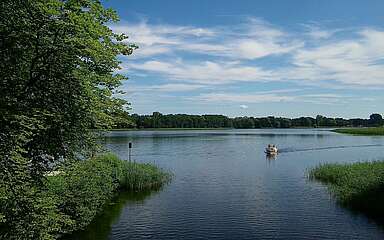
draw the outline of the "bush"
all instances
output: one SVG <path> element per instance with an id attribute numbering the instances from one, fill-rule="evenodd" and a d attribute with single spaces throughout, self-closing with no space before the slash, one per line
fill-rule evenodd
<path id="1" fill-rule="evenodd" d="M 60 169 L 56 175 L 47 177 L 44 189 L 27 189 L 22 199 L 18 196 L 18 204 L 26 207 L 0 215 L 0 223 L 1 237 L 7 239 L 53 239 L 65 233 L 69 233 L 87 226 L 101 209 L 107 201 L 111 199 L 116 192 L 120 190 L 152 190 L 157 189 L 170 180 L 170 174 L 164 172 L 160 169 L 149 164 L 130 163 L 122 160 L 111 154 L 105 154 L 91 159 L 72 163 Z M 11 194 L 8 194 L 0 190 L 0 202 L 9 205 L 13 203 Z M 23 204 L 20 204 L 23 199 Z"/>

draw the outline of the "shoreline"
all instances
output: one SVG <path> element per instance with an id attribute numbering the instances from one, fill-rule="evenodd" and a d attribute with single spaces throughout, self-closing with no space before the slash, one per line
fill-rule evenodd
<path id="1" fill-rule="evenodd" d="M 308 179 L 318 181 L 326 185 L 329 191 L 339 204 L 349 209 L 366 215 L 375 219 L 384 224 L 384 206 L 382 203 L 384 200 L 384 190 L 382 184 L 384 181 L 384 160 L 380 161 L 363 162 L 349 163 L 330 163 L 322 164 L 309 170 L 308 175 Z"/>
<path id="2" fill-rule="evenodd" d="M 359 128 L 339 128 L 331 130 L 332 132 L 336 132 L 336 133 L 353 135 L 362 136 L 384 136 L 384 127 L 363 127 Z"/>
<path id="3" fill-rule="evenodd" d="M 332 131 L 337 127 L 316 127 L 318 128 L 310 127 L 293 127 L 289 128 L 146 128 L 140 129 L 136 128 L 116 129 L 95 129 L 95 131 L 102 131 L 106 132 L 111 131 L 109 132 L 118 131 L 180 131 L 207 130 L 256 130 L 278 130 L 299 129 L 310 129 L 327 130 Z"/>
<path id="4" fill-rule="evenodd" d="M 137 193 L 145 193 L 159 190 L 171 181 L 172 174 L 150 163 L 141 163 L 129 162 L 119 158 L 111 153 L 106 153 L 81 161 L 65 166 L 54 174 L 46 176 L 46 188 L 41 191 L 47 199 L 53 198 L 55 201 L 49 202 L 50 206 L 57 214 L 56 218 L 52 219 L 52 224 L 58 225 L 57 229 L 48 231 L 47 234 L 51 236 L 71 236 L 71 234 L 84 229 L 88 227 L 94 220 L 108 205 L 114 198 L 120 194 Z M 63 225 L 61 218 L 65 220 Z"/>

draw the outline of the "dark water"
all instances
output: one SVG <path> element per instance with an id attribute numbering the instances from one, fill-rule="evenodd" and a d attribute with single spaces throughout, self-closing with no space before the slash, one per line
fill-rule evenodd
<path id="1" fill-rule="evenodd" d="M 209 131 L 143 131 L 111 132 L 105 140 L 105 146 L 123 158 L 127 158 L 128 141 L 133 141 L 132 159 L 139 162 L 150 162 L 173 172 L 175 176 L 172 182 L 161 191 L 136 194 L 121 194 L 114 204 L 107 207 L 104 213 L 86 230 L 73 236 L 74 239 L 384 239 L 384 229 L 363 215 L 354 213 L 340 206 L 332 199 L 324 186 L 316 182 L 307 181 L 306 170 L 321 163 L 330 162 L 351 162 L 384 159 L 384 137 L 371 137 L 343 135 L 321 130 L 305 129 L 288 130 L 231 130 Z M 275 159 L 267 159 L 263 151 L 268 143 L 276 144 L 282 151 Z"/>

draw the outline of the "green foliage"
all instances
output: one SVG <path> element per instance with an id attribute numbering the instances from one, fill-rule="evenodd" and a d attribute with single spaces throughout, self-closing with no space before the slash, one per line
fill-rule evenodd
<path id="1" fill-rule="evenodd" d="M 0 239 L 53 239 L 54 235 L 51 234 L 59 232 L 63 225 L 70 225 L 72 224 L 71 220 L 57 209 L 56 205 L 56 198 L 48 194 L 45 190 L 37 188 L 27 183 L 26 184 L 18 186 L 14 189 L 6 189 L 6 191 L 0 193 L 0 208 L 3 215 L 3 221 L 0 225 Z"/>
<path id="2" fill-rule="evenodd" d="M 310 179 L 316 179 L 328 185 L 330 190 L 340 203 L 353 209 L 360 210 L 369 215 L 376 215 L 382 217 L 384 213 L 384 208 L 383 204 L 384 198 L 384 161 L 377 161 L 375 162 L 365 162 L 350 164 L 324 164 L 310 170 L 309 175 Z"/>
<path id="3" fill-rule="evenodd" d="M 46 177 L 46 188 L 38 189 L 33 189 L 23 184 L 23 190 L 28 191 L 22 196 L 26 199 L 19 199 L 16 205 L 1 208 L 14 210 L 13 212 L 4 214 L 5 222 L 0 225 L 0 237 L 7 239 L 53 239 L 64 233 L 68 233 L 83 228 L 88 225 L 105 204 L 108 201 L 112 198 L 117 191 L 131 190 L 138 191 L 136 190 L 145 191 L 158 189 L 170 180 L 171 175 L 152 165 L 148 164 L 131 163 L 122 160 L 111 154 L 105 154 L 91 159 L 75 162 L 62 167 L 55 175 Z M 0 199 L 14 198 L 14 195 L 10 192 L 1 192 Z M 21 201 L 29 211 L 19 207 Z M 12 201 L 4 201 L 7 205 Z"/>
<path id="4" fill-rule="evenodd" d="M 378 135 L 383 136 L 384 134 L 384 127 L 377 127 L 375 128 L 351 128 L 337 129 L 333 130 L 334 132 L 347 134 L 362 135 Z"/>
<path id="5" fill-rule="evenodd" d="M 138 163 L 126 162 L 123 168 L 124 170 L 122 174 L 121 187 L 127 190 L 141 191 L 151 189 L 159 189 L 162 185 L 170 180 L 171 176 L 170 174 L 165 174 L 156 167 L 150 164 L 142 164 Z"/>
<path id="6" fill-rule="evenodd" d="M 62 173 L 55 176 L 49 177 L 49 192 L 58 198 L 58 202 L 59 210 L 69 217 L 74 223 L 74 225 L 70 225 L 68 229 L 63 229 L 63 232 L 70 232 L 84 227 L 90 223 L 90 222 L 100 210 L 103 206 L 113 195 L 117 190 L 149 190 L 158 189 L 170 180 L 170 175 L 158 168 L 149 164 L 130 163 L 122 160 L 111 154 L 106 154 L 84 161 L 78 162 L 62 169 Z"/>
<path id="7" fill-rule="evenodd" d="M 136 126 L 135 122 L 133 120 L 129 114 L 125 111 L 118 111 L 120 112 L 116 112 L 112 115 L 113 117 L 113 122 L 111 127 L 114 129 L 120 129 L 135 128 Z"/>
<path id="8" fill-rule="evenodd" d="M 372 126 L 382 126 L 384 123 L 384 121 L 381 115 L 377 113 L 373 113 L 375 114 L 371 114 L 370 117 L 369 121 Z"/>
<path id="9" fill-rule="evenodd" d="M 7 127 L 1 129 L 0 138 L 15 147 L 8 149 L 7 155 L 16 152 L 32 161 L 31 167 L 34 168 L 35 174 L 43 174 L 46 169 L 48 160 L 44 159 L 45 153 L 56 158 L 72 158 L 79 154 L 87 154 L 93 150 L 94 142 L 90 128 L 108 128 L 113 122 L 113 113 L 123 111 L 125 102 L 112 96 L 125 77 L 113 72 L 119 68 L 118 54 L 130 54 L 134 47 L 123 43 L 127 36 L 113 33 L 105 23 L 118 21 L 117 15 L 110 9 L 104 9 L 99 1 L 87 0 L 82 1 L 76 0 L 69 1 L 49 0 L 6 0 L 1 2 L 0 31 L 0 52 L 1 62 L 0 71 L 2 75 L 0 105 L 0 124 Z"/>
<path id="10" fill-rule="evenodd" d="M 126 77 L 114 73 L 119 67 L 119 62 L 116 57 L 120 54 L 130 54 L 136 46 L 124 44 L 127 36 L 113 33 L 107 25 L 119 19 L 113 10 L 104 8 L 98 0 L 2 0 L 0 5 L 0 127 L 0 229 L 11 230 L 18 239 L 50 239 L 50 232 L 55 232 L 62 225 L 72 225 L 70 219 L 66 219 L 54 206 L 55 196 L 47 196 L 45 174 L 63 161 L 73 161 L 92 155 L 98 148 L 92 128 L 108 128 L 112 125 L 115 114 L 127 111 L 128 104 L 123 100 L 115 98 L 116 89 Z"/>
<path id="11" fill-rule="evenodd" d="M 57 196 L 58 205 L 61 212 L 73 219 L 74 225 L 66 226 L 63 230 L 66 232 L 74 228 L 81 228 L 87 225 L 92 219 L 105 202 L 109 199 L 118 186 L 118 182 L 113 175 L 112 166 L 109 164 L 98 159 L 91 159 L 93 160 L 82 161 L 76 164 L 72 164 L 68 167 L 62 169 L 62 173 L 56 176 L 48 177 L 49 183 L 48 189 L 53 196 Z"/>
<path id="12" fill-rule="evenodd" d="M 280 128 L 303 127 L 336 127 L 359 126 L 376 126 L 381 120 L 381 114 L 372 114 L 369 119 L 354 119 L 330 118 L 318 115 L 316 118 L 309 117 L 291 118 L 293 119 L 272 116 L 256 118 L 257 117 L 239 117 L 231 118 L 221 115 L 198 115 L 176 114 L 170 114 L 164 115 L 158 112 L 155 112 L 151 115 L 140 115 L 134 114 L 130 116 L 125 116 L 125 119 L 135 122 L 131 127 L 144 128 L 223 128 L 237 128 L 241 129 L 264 128 Z M 115 128 L 125 128 L 120 126 Z"/>

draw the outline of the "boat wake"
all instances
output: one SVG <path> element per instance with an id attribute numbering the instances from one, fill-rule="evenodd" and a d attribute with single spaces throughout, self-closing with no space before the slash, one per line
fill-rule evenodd
<path id="1" fill-rule="evenodd" d="M 384 146 L 383 144 L 371 144 L 367 145 L 346 145 L 334 146 L 324 147 L 306 148 L 299 149 L 293 148 L 283 148 L 278 151 L 281 153 L 300 152 L 304 151 L 308 151 L 325 150 L 335 149 L 352 148 L 356 148 L 373 147 Z"/>

